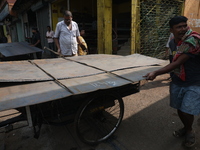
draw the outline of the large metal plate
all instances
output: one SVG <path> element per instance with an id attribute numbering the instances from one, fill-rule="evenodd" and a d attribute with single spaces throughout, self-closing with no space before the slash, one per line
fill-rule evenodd
<path id="1" fill-rule="evenodd" d="M 43 82 L 39 82 L 28 84 L 17 85 L 13 86 L 1 87 L 0 90 L 0 96 L 1 94 L 0 103 L 0 111 L 15 108 L 42 103 L 49 101 L 58 99 L 70 96 L 71 95 L 75 95 L 92 92 L 95 91 L 102 89 L 108 89 L 112 88 L 117 87 L 131 83 L 131 82 L 116 76 L 109 74 L 103 73 L 105 74 L 101 74 L 90 76 L 79 78 L 74 78 L 62 80 L 59 80 L 60 83 L 67 87 L 68 88 L 63 88 L 63 86 L 59 86 L 56 82 L 52 81 Z"/>
<path id="2" fill-rule="evenodd" d="M 128 68 L 132 68 L 145 66 L 149 66 L 158 64 L 165 63 L 165 61 L 163 60 L 158 59 L 142 55 L 138 54 L 134 54 L 132 55 L 127 56 L 123 56 L 109 55 L 110 56 L 104 55 L 95 55 L 90 57 L 90 59 L 87 58 L 89 57 L 71 57 L 66 59 L 68 59 L 76 61 L 87 64 L 88 65 L 96 67 L 106 71 L 114 71 Z"/>
<path id="3" fill-rule="evenodd" d="M 0 87 L 0 96 L 1 94 L 0 101 L 0 111 L 9 109 L 13 108 L 17 108 L 19 107 L 32 105 L 45 102 L 62 98 L 72 95 L 69 91 L 60 86 L 54 82 L 52 81 L 49 81 L 45 82 L 40 82 L 28 84 L 18 85 L 6 87 Z"/>
<path id="4" fill-rule="evenodd" d="M 40 69 L 33 64 L 27 61 L 12 61 L 8 62 L 0 62 L 0 82 L 15 82 L 30 81 L 34 81 L 49 80 L 53 80 L 53 78 L 52 78 L 45 73 Z"/>
<path id="5" fill-rule="evenodd" d="M 43 69 L 46 72 L 54 77 L 54 78 L 59 79 L 65 79 L 81 77 L 94 75 L 97 74 L 103 73 L 105 71 L 101 71 L 97 69 L 92 68 L 82 64 L 71 61 L 66 60 L 61 58 L 56 58 L 58 59 L 52 59 L 34 60 L 33 62 Z"/>
<path id="6" fill-rule="evenodd" d="M 147 66 L 145 67 L 141 67 L 128 69 L 120 70 L 112 72 L 113 73 L 124 78 L 126 78 L 126 79 L 131 81 L 134 82 L 138 81 L 143 80 L 146 78 L 142 76 L 144 76 L 148 73 L 156 70 L 161 68 L 163 66 Z"/>
<path id="7" fill-rule="evenodd" d="M 9 57 L 21 55 L 34 53 L 38 52 L 42 52 L 42 50 L 36 47 L 34 47 L 30 46 L 27 42 L 15 42 L 13 43 L 1 43 L 0 46 L 0 53 L 5 57 Z"/>
<path id="8" fill-rule="evenodd" d="M 94 75 L 104 73 L 105 71 L 108 72 L 126 69 L 132 68 L 136 68 L 145 66 L 149 66 L 165 62 L 165 61 L 145 56 L 136 54 L 130 56 L 100 55 L 88 55 L 84 57 L 66 57 L 65 59 L 61 58 L 53 59 L 49 59 L 33 60 L 31 61 L 37 65 L 35 66 L 30 64 L 26 61 L 22 61 L 4 62 L 0 63 L 0 70 L 1 68 L 0 77 L 0 81 L 8 82 L 29 81 L 43 81 L 52 80 L 51 76 L 56 79 L 63 79 L 76 78 Z"/>
<path id="9" fill-rule="evenodd" d="M 66 86 L 75 94 L 79 94 L 91 92 L 96 91 L 102 89 L 108 89 L 112 88 L 117 87 L 131 83 L 131 82 L 122 78 L 115 76 L 111 74 L 109 74 L 103 73 L 105 74 L 93 75 L 95 76 L 90 76 L 79 78 L 70 79 L 64 80 L 59 80 L 60 82 Z"/>
<path id="10" fill-rule="evenodd" d="M 90 55 L 81 57 L 71 57 L 55 59 L 37 60 L 33 60 L 33 65 L 27 61 L 1 62 L 0 65 L 0 82 L 11 81 L 9 82 L 20 81 L 42 81 L 44 82 L 28 83 L 21 83 L 21 85 L 5 86 L 0 85 L 0 111 L 3 110 L 14 108 L 41 103 L 69 96 L 74 95 L 96 91 L 102 89 L 108 89 L 128 84 L 133 82 L 137 82 L 144 79 L 144 75 L 149 72 L 157 69 L 162 66 L 150 66 L 161 63 L 167 63 L 165 61 L 136 54 L 129 56 L 123 57 L 125 56 L 99 55 Z M 63 79 L 64 80 L 52 81 L 45 81 L 48 80 L 53 80 L 53 78 L 59 79 Z M 60 86 L 56 83 L 61 82 Z M 54 76 L 51 78 L 48 76 Z M 105 70 L 107 71 L 100 71 Z"/>

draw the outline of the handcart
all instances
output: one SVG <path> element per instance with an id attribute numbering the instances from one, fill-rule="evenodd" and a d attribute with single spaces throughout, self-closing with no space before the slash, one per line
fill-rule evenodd
<path id="1" fill-rule="evenodd" d="M 68 123 L 74 122 L 75 132 L 82 142 L 89 144 L 95 144 L 103 141 L 109 138 L 118 128 L 122 120 L 124 112 L 124 106 L 122 98 L 128 95 L 139 92 L 140 86 L 140 82 L 145 74 L 161 67 L 159 64 L 165 63 L 165 61 L 137 54 L 127 56 L 101 55 L 91 55 L 76 57 L 68 57 L 52 59 L 33 60 L 6 62 L 0 62 L 0 71 L 0 93 L 1 97 L 0 102 L 0 111 L 12 109 L 17 109 L 21 114 L 18 116 L 0 123 L 0 127 L 20 121 L 27 120 L 30 126 L 33 126 L 35 138 L 38 138 L 42 124 L 59 125 L 64 125 Z"/>

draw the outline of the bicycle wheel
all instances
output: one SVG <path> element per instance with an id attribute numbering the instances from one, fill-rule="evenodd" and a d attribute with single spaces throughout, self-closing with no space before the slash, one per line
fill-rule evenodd
<path id="1" fill-rule="evenodd" d="M 101 93 L 90 99 L 80 107 L 77 113 L 75 120 L 75 130 L 77 135 L 80 139 L 83 142 L 89 144 L 96 144 L 110 137 L 116 130 L 119 126 L 122 120 L 124 112 L 124 106 L 122 98 L 115 94 Z"/>

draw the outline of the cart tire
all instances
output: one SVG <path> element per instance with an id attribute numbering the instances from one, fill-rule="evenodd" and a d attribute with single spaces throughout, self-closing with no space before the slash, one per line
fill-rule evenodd
<path id="1" fill-rule="evenodd" d="M 112 93 L 99 93 L 86 101 L 86 102 L 82 104 L 77 112 L 75 119 L 75 131 L 77 135 L 81 141 L 87 144 L 93 145 L 103 141 L 109 138 L 116 130 L 119 126 L 122 120 L 124 112 L 124 104 L 122 99 L 119 95 Z"/>

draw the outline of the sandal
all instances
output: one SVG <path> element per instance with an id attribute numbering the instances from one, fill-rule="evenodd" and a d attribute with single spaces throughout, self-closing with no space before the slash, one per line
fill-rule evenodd
<path id="1" fill-rule="evenodd" d="M 186 131 L 185 128 L 181 128 L 183 129 L 180 129 L 176 131 L 173 132 L 173 136 L 178 137 L 176 138 L 182 137 L 186 135 Z"/>
<path id="2" fill-rule="evenodd" d="M 189 132 L 191 133 L 187 133 L 185 137 L 184 146 L 188 147 L 189 148 L 195 145 L 196 141 L 195 137 L 195 133 L 193 132 Z"/>

